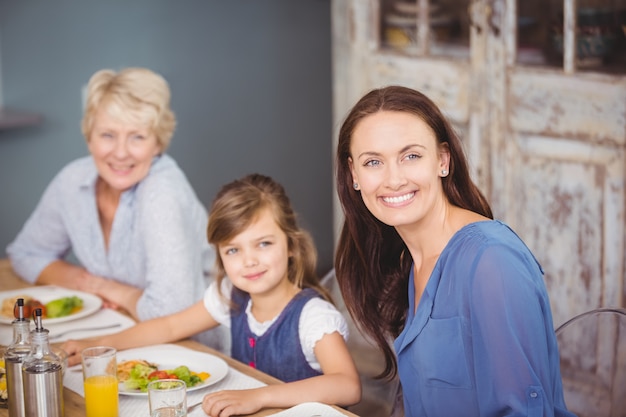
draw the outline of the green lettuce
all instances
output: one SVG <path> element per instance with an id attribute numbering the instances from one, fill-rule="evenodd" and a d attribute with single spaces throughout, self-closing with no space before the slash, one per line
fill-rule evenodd
<path id="1" fill-rule="evenodd" d="M 70 297 L 65 297 L 51 301 L 45 304 L 46 312 L 46 316 L 49 318 L 55 318 L 67 316 L 71 314 L 74 309 L 82 308 L 83 304 L 83 300 L 75 295 Z"/>
<path id="2" fill-rule="evenodd" d="M 175 375 L 180 379 L 184 381 L 189 388 L 203 381 L 196 375 L 192 375 L 188 367 L 186 366 L 180 366 L 172 370 L 167 371 Z"/>
<path id="3" fill-rule="evenodd" d="M 156 369 L 153 367 L 147 366 L 143 364 L 136 364 L 131 370 L 129 375 L 129 379 L 124 382 L 125 387 L 130 390 L 140 390 L 143 392 L 147 392 L 147 386 L 150 381 L 147 376 Z"/>

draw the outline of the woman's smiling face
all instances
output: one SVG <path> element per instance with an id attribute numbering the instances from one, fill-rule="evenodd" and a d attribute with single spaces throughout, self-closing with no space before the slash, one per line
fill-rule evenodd
<path id="1" fill-rule="evenodd" d="M 124 123 L 114 118 L 104 109 L 100 109 L 96 115 L 93 127 L 89 135 L 88 148 L 93 158 L 100 176 L 110 187 L 118 191 L 127 190 L 145 178 L 148 174 L 154 157 L 160 153 L 162 148 L 156 136 L 148 127 L 135 124 Z"/>
<path id="2" fill-rule="evenodd" d="M 351 158 L 349 162 L 354 182 L 358 184 L 364 204 L 373 215 L 382 222 L 390 226 L 398 227 L 415 224 L 428 215 L 434 207 L 445 199 L 441 183 L 442 170 L 448 170 L 449 154 L 446 148 L 439 145 L 432 129 L 420 118 L 410 113 L 393 111 L 381 111 L 368 116 L 359 122 L 353 132 L 350 147 Z"/>

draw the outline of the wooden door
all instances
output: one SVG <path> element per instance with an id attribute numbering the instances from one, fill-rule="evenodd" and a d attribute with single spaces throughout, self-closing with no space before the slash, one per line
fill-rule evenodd
<path id="1" fill-rule="evenodd" d="M 489 126 L 491 200 L 497 216 L 506 220 L 520 235 L 537 256 L 544 269 L 556 327 L 575 315 L 600 307 L 625 307 L 626 285 L 624 265 L 625 239 L 625 212 L 626 76 L 603 73 L 603 67 L 582 71 L 576 62 L 576 5 L 574 0 L 562 1 L 566 39 L 569 32 L 571 42 L 561 67 L 524 65 L 518 62 L 516 40 L 519 4 L 514 0 L 500 1 L 491 18 L 501 30 L 488 33 L 489 67 L 492 83 L 488 89 L 492 105 Z M 625 366 L 624 360 L 612 354 L 616 349 L 598 349 L 606 340 L 606 332 L 596 331 L 582 336 L 592 338 L 585 352 L 572 352 L 569 346 L 562 346 L 561 354 L 587 358 L 594 366 L 585 367 L 584 373 L 572 374 L 564 368 L 566 395 L 571 398 L 587 397 L 589 401 L 576 401 L 577 406 L 592 408 L 574 410 L 582 416 L 622 416 L 626 408 L 623 396 L 625 391 L 612 389 L 617 368 Z M 595 406 L 606 407 L 613 400 L 614 408 L 610 415 Z M 566 380 L 573 375 L 577 385 Z"/>

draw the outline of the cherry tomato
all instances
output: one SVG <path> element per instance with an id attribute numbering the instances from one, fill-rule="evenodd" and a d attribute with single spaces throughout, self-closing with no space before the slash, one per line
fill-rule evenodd
<path id="1" fill-rule="evenodd" d="M 168 377 L 168 379 L 179 379 L 177 375 L 173 374 L 169 374 Z"/>
<path id="2" fill-rule="evenodd" d="M 36 309 L 38 309 L 38 308 L 42 310 L 42 317 L 45 318 L 46 316 L 46 309 L 45 305 L 40 302 L 41 301 L 34 299 L 32 299 L 28 301 L 24 304 L 29 308 L 30 308 L 29 317 L 33 315 Z"/>
<path id="3" fill-rule="evenodd" d="M 149 374 L 148 377 L 149 380 L 156 379 L 168 379 L 169 377 L 167 372 L 162 370 L 156 370 Z"/>

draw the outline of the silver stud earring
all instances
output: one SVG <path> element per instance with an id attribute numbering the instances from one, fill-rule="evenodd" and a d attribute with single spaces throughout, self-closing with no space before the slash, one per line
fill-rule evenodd
<path id="1" fill-rule="evenodd" d="M 359 188 L 359 186 L 357 182 L 354 182 L 353 185 L 354 190 L 358 190 Z"/>
<path id="2" fill-rule="evenodd" d="M 441 171 L 442 178 L 443 177 L 444 177 L 448 175 L 448 171 L 444 169 L 444 170 Z"/>

